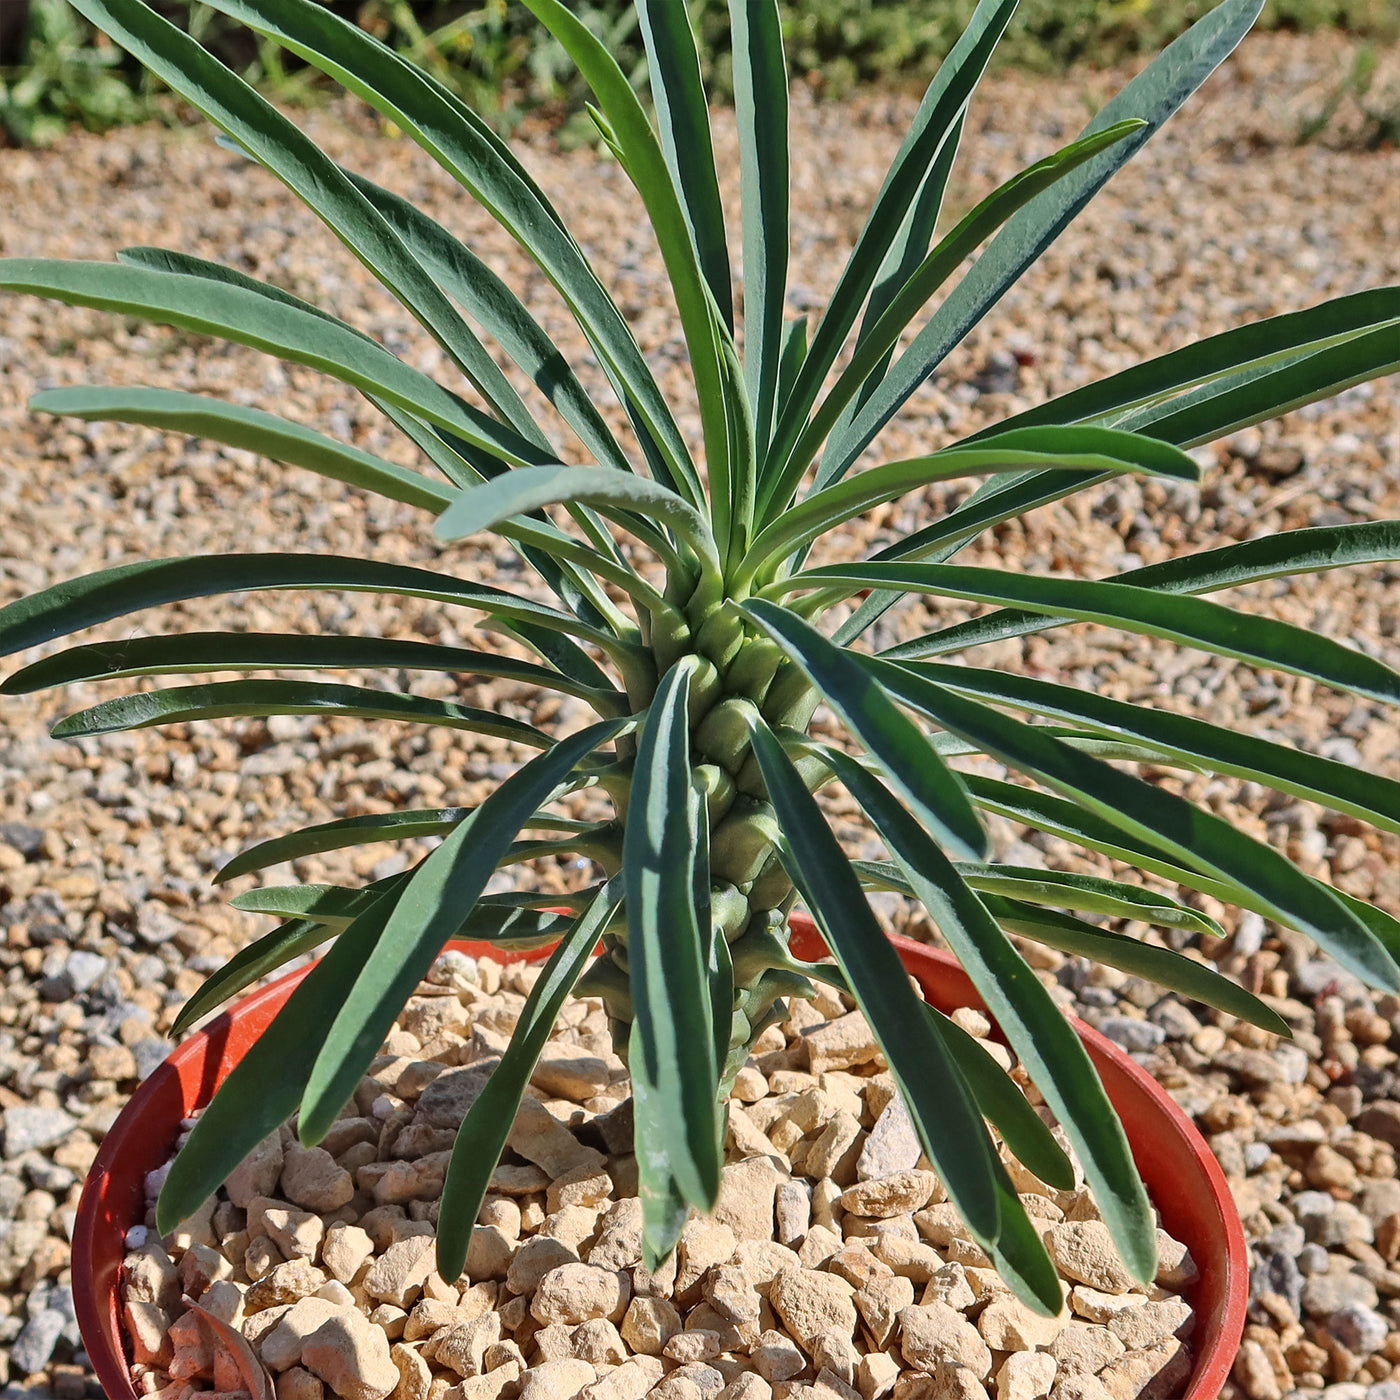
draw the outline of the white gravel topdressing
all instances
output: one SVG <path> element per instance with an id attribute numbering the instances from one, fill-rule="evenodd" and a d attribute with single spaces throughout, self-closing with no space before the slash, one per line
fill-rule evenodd
<path id="1" fill-rule="evenodd" d="M 446 1281 L 436 1271 L 434 1222 L 456 1127 L 495 1065 L 538 969 L 445 955 L 404 1012 L 343 1115 L 319 1147 L 302 1148 L 289 1124 L 263 1142 L 200 1213 L 163 1242 L 140 1226 L 128 1240 L 123 1299 L 138 1391 L 167 1400 L 275 1386 L 279 1400 L 637 1400 L 648 1394 L 673 1400 L 933 1400 L 1171 1400 L 1191 1374 L 1194 1313 L 1177 1291 L 1197 1276 L 1186 1248 L 1159 1230 L 1161 1260 L 1155 1283 L 1139 1287 L 1122 1267 L 1087 1190 L 1053 1190 L 1009 1158 L 1008 1170 L 1064 1281 L 1067 1303 L 1058 1318 L 1042 1319 L 1016 1300 L 966 1230 L 927 1161 L 865 1019 L 832 991 L 793 1005 L 791 1020 L 764 1033 L 733 1087 L 721 1198 L 712 1218 L 692 1217 L 671 1260 L 653 1275 L 644 1268 L 627 1070 L 612 1050 L 603 1003 L 586 997 L 567 1001 L 522 1104 L 472 1237 L 462 1278 Z M 981 1012 L 959 1011 L 954 1019 L 977 1037 L 990 1029 Z M 1004 1047 L 985 1042 L 1005 1068 L 1014 1064 Z M 205 1313 L 236 1330 L 248 1347 L 210 1323 Z M 166 1168 L 147 1178 L 153 1200 Z"/>

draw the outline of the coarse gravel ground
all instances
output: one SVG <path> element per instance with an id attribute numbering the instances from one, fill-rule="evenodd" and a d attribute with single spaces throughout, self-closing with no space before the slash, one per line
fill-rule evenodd
<path id="1" fill-rule="evenodd" d="M 84 1170 L 125 1095 L 170 1049 L 166 1033 L 183 998 L 266 922 L 228 910 L 210 875 L 251 841 L 333 815 L 477 800 L 517 757 L 505 743 L 336 720 L 223 721 L 59 745 L 45 731 L 58 717 L 115 689 L 0 700 L 0 1111 L 0 1378 L 6 1398 L 89 1387 L 72 1326 L 66 1237 Z M 1335 37 L 1256 36 L 1122 174 L 914 400 L 881 442 L 884 459 L 938 446 L 1026 404 L 1213 331 L 1400 278 L 1400 153 L 1292 143 L 1298 120 L 1346 70 L 1351 50 Z M 1203 951 L 1265 995 L 1295 1028 L 1298 1049 L 1077 959 L 1040 959 L 1067 1001 L 1138 1054 L 1198 1118 L 1230 1175 L 1255 1248 L 1255 1301 L 1232 1392 L 1257 1400 L 1322 1392 L 1332 1400 L 1400 1400 L 1400 1085 L 1395 1072 L 1399 999 L 1368 994 L 1298 937 L 1224 913 L 1230 939 Z M 23 404 L 40 386 L 156 382 L 264 405 L 411 462 L 368 406 L 318 374 L 181 332 L 18 297 L 0 315 L 0 602 L 79 572 L 139 558 L 245 549 L 325 550 L 405 562 L 437 559 L 423 519 L 403 508 L 240 453 L 139 428 L 79 425 L 28 416 Z M 441 360 L 399 309 L 276 183 L 213 145 L 206 131 L 146 128 L 68 138 L 47 153 L 0 151 L 0 254 L 105 257 L 129 243 L 159 244 L 226 261 L 326 305 L 431 372 Z M 1200 491 L 1121 483 L 999 529 L 963 559 L 1094 575 L 1288 527 L 1400 516 L 1400 396 L 1395 379 L 1362 387 L 1206 450 Z M 1149 642 L 1075 626 L 1008 644 L 993 659 L 1110 694 L 1183 709 L 1400 778 L 1400 729 L 1377 705 Z M 865 94 L 846 104 L 795 106 L 793 311 L 819 308 L 913 109 L 911 97 Z M 540 135 L 524 155 L 603 271 L 669 393 L 685 403 L 683 352 L 657 259 L 617 166 L 588 150 L 562 155 Z M 360 110 L 343 104 L 305 119 L 336 157 L 422 203 L 521 289 L 563 348 L 589 369 L 579 338 L 542 277 L 415 147 L 380 135 Z M 1400 915 L 1400 840 L 1231 779 L 1174 783 L 1343 887 Z M 1002 73 L 988 82 L 969 121 L 958 205 L 1069 138 L 1122 74 L 1049 81 Z M 1400 568 L 1390 566 L 1241 589 L 1236 600 L 1400 663 Z M 472 644 L 472 626 L 432 604 L 358 597 L 262 594 L 239 601 L 238 625 L 253 630 L 359 629 Z M 380 847 L 268 871 L 266 881 L 363 879 L 401 869 L 406 854 Z M 114 624 L 105 635 L 227 626 L 231 604 L 216 599 Z M 878 512 L 841 552 L 874 546 L 944 500 L 937 490 Z M 523 587 L 515 560 L 467 543 L 440 564 Z M 1001 830 L 1003 856 L 1088 869 L 1066 846 Z M 462 690 L 469 702 L 524 714 L 522 690 L 493 681 Z M 719 114 L 717 139 L 728 199 L 737 197 L 732 116 Z M 886 621 L 887 640 L 928 627 L 913 609 Z M 562 885 L 581 872 L 550 867 L 538 877 Z"/>

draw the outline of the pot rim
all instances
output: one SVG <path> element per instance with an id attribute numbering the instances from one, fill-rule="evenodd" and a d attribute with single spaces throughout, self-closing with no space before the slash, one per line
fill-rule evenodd
<path id="1" fill-rule="evenodd" d="M 72 1237 L 72 1274 L 75 1311 L 88 1358 L 109 1400 L 141 1400 L 131 1383 L 123 1338 L 119 1289 L 126 1230 L 144 1215 L 143 1177 L 161 1164 L 190 1109 L 204 1103 L 310 969 L 309 963 L 242 997 L 200 1030 L 194 1032 L 137 1088 L 105 1136 L 85 1182 Z M 1184 1222 L 1201 1275 L 1187 1294 L 1197 1315 L 1196 1340 L 1207 1337 L 1182 1400 L 1216 1400 L 1230 1372 L 1245 1324 L 1249 1277 L 1247 1243 L 1224 1172 L 1189 1117 L 1151 1075 L 1099 1032 L 1073 1016 L 1068 1018 L 1085 1044 L 1124 1126 L 1155 1205 L 1178 1238 Z M 938 1003 L 986 1008 L 961 966 L 950 954 L 896 934 L 891 939 L 906 967 Z M 794 952 L 811 960 L 827 951 L 811 919 L 800 913 L 792 917 Z M 504 962 L 541 960 L 551 949 L 511 954 L 484 944 L 453 940 L 446 947 Z"/>

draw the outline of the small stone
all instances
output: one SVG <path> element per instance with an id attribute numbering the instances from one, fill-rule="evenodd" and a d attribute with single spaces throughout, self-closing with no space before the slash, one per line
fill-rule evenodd
<path id="1" fill-rule="evenodd" d="M 295 1303 L 302 1298 L 312 1296 L 327 1281 L 324 1273 L 302 1258 L 277 1264 L 249 1287 L 245 1297 L 245 1311 L 250 1314 L 278 1305 Z"/>
<path id="2" fill-rule="evenodd" d="M 1113 1400 L 1171 1400 L 1180 1394 L 1191 1373 L 1193 1363 L 1190 1349 L 1173 1337 L 1145 1350 L 1125 1352 L 1122 1356 L 1108 1363 L 1098 1375 Z"/>
<path id="3" fill-rule="evenodd" d="M 322 1147 L 306 1147 L 294 1141 L 286 1146 L 280 1179 L 283 1193 L 287 1199 L 309 1211 L 323 1215 L 331 1213 L 348 1203 L 354 1195 L 355 1185 L 351 1175 Z"/>
<path id="4" fill-rule="evenodd" d="M 505 1275 L 507 1286 L 512 1293 L 523 1295 L 533 1294 L 546 1274 L 566 1264 L 579 1262 L 577 1253 L 565 1243 L 552 1237 L 537 1235 L 527 1240 L 512 1257 Z"/>
<path id="5" fill-rule="evenodd" d="M 1301 1300 L 1304 1311 L 1310 1317 L 1326 1318 L 1348 1307 L 1355 1306 L 1374 1311 L 1379 1301 L 1376 1286 L 1358 1273 L 1337 1274 L 1325 1273 L 1312 1276 L 1303 1285 Z"/>
<path id="6" fill-rule="evenodd" d="M 1126 1293 L 1133 1285 L 1133 1280 L 1119 1258 L 1106 1225 L 1102 1221 L 1088 1220 L 1052 1225 L 1046 1233 L 1045 1242 L 1052 1259 L 1062 1275 L 1101 1291 L 1116 1294 Z"/>
<path id="7" fill-rule="evenodd" d="M 874 1351 L 862 1356 L 856 1368 L 855 1386 L 863 1400 L 880 1400 L 892 1392 L 900 1371 L 898 1362 L 885 1351 Z"/>
<path id="8" fill-rule="evenodd" d="M 1383 1348 L 1390 1331 L 1388 1321 L 1372 1308 L 1352 1303 L 1339 1308 L 1328 1317 L 1325 1324 L 1327 1331 L 1352 1353 L 1361 1357 L 1367 1357 Z"/>
<path id="9" fill-rule="evenodd" d="M 709 1268 L 726 1263 L 733 1257 L 737 1242 L 736 1235 L 729 1225 L 713 1218 L 695 1217 L 687 1222 L 680 1237 L 676 1252 L 677 1264 L 675 1288 L 677 1294 L 684 1294 L 695 1287 Z M 771 1238 L 771 1222 L 767 1234 Z"/>
<path id="10" fill-rule="evenodd" d="M 772 1158 L 756 1157 L 723 1167 L 720 1192 L 712 1218 L 716 1223 L 727 1226 L 738 1240 L 769 1240 L 773 1238 L 775 1198 L 778 1190 L 788 1179 Z"/>
<path id="11" fill-rule="evenodd" d="M 429 1126 L 447 1129 L 457 1129 L 500 1062 L 499 1057 L 487 1057 L 465 1066 L 447 1069 L 424 1088 L 415 1105 L 416 1115 Z"/>
<path id="12" fill-rule="evenodd" d="M 785 1181 L 778 1184 L 775 1200 L 775 1236 L 780 1243 L 792 1247 L 800 1244 L 811 1224 L 811 1189 L 802 1181 Z"/>
<path id="13" fill-rule="evenodd" d="M 862 1181 L 846 1189 L 840 1197 L 841 1207 L 849 1213 L 864 1217 L 883 1218 L 912 1213 L 927 1205 L 938 1185 L 937 1177 L 931 1172 L 907 1169 L 888 1176 Z"/>
<path id="14" fill-rule="evenodd" d="M 909 1279 L 899 1276 L 872 1278 L 857 1290 L 854 1301 L 875 1346 L 881 1349 L 886 1348 L 902 1310 L 915 1302 L 915 1286 Z"/>
<path id="15" fill-rule="evenodd" d="M 801 1167 L 802 1174 L 815 1180 L 829 1177 L 843 1184 L 854 1182 L 861 1133 L 860 1122 L 851 1114 L 842 1110 L 836 1113 L 810 1148 Z"/>
<path id="16" fill-rule="evenodd" d="M 661 1363 L 651 1356 L 634 1356 L 605 1374 L 579 1392 L 579 1400 L 644 1400 L 664 1374 Z"/>
<path id="17" fill-rule="evenodd" d="M 835 1329 L 852 1336 L 858 1320 L 853 1298 L 855 1290 L 844 1280 L 835 1275 L 798 1267 L 786 1270 L 773 1279 L 769 1296 L 771 1305 L 791 1334 L 805 1346 L 820 1333 Z"/>
<path id="18" fill-rule="evenodd" d="M 718 1356 L 722 1350 L 720 1333 L 701 1329 L 693 1330 L 688 1329 L 677 1333 L 670 1338 L 663 1349 L 663 1356 L 681 1363 L 706 1361 Z"/>
<path id="19" fill-rule="evenodd" d="M 1192 1309 L 1183 1299 L 1174 1298 L 1148 1302 L 1116 1313 L 1108 1322 L 1109 1330 L 1122 1341 L 1128 1350 L 1147 1348 L 1177 1330 L 1192 1317 Z"/>
<path id="20" fill-rule="evenodd" d="M 393 1400 L 428 1400 L 433 1378 L 431 1368 L 417 1349 L 396 1342 L 390 1349 L 390 1357 L 399 1372 L 399 1382 L 393 1394 Z"/>
<path id="21" fill-rule="evenodd" d="M 300 1362 L 302 1348 L 307 1338 L 323 1323 L 344 1310 L 340 1307 L 323 1299 L 312 1296 L 299 1300 L 281 1315 L 275 1326 L 262 1337 L 259 1347 L 259 1358 L 272 1370 L 281 1372 Z"/>
<path id="22" fill-rule="evenodd" d="M 816 1026 L 804 1035 L 811 1072 L 818 1075 L 826 1071 L 873 1063 L 881 1058 L 879 1047 L 867 1022 L 860 1012 L 855 1011 Z"/>
<path id="23" fill-rule="evenodd" d="M 274 1131 L 255 1146 L 229 1176 L 225 1183 L 226 1194 L 235 1206 L 246 1209 L 254 1198 L 271 1196 L 280 1179 L 283 1161 L 283 1149 L 280 1133 Z"/>
<path id="24" fill-rule="evenodd" d="M 990 1351 L 974 1325 L 961 1314 L 944 1304 L 932 1303 L 907 1307 L 900 1315 L 900 1349 L 907 1366 L 932 1374 L 940 1363 L 967 1367 L 980 1382 L 990 1377 L 992 1360 Z"/>
<path id="25" fill-rule="evenodd" d="M 798 1375 L 806 1368 L 807 1358 L 791 1338 L 784 1333 L 774 1330 L 762 1332 L 755 1346 L 751 1348 L 749 1358 L 754 1370 L 766 1381 L 775 1385 L 789 1380 Z"/>
<path id="26" fill-rule="evenodd" d="M 669 1301 L 660 1298 L 638 1297 L 633 1299 L 622 1322 L 621 1335 L 634 1352 L 650 1356 L 662 1356 L 666 1344 L 681 1328 L 681 1319 L 677 1310 Z"/>
<path id="27" fill-rule="evenodd" d="M 263 1230 L 276 1245 L 285 1259 L 303 1258 L 314 1262 L 322 1248 L 324 1223 L 320 1215 L 307 1211 L 298 1211 L 275 1207 L 270 1207 L 262 1212 Z"/>
<path id="28" fill-rule="evenodd" d="M 158 1240 L 152 1240 L 125 1256 L 123 1267 L 123 1284 L 126 1298 L 152 1303 L 169 1313 L 178 1306 L 182 1291 L 181 1279 L 176 1266 Z"/>
<path id="29" fill-rule="evenodd" d="M 150 1302 L 129 1298 L 124 1307 L 127 1335 L 132 1345 L 132 1358 L 137 1364 L 160 1366 L 168 1365 L 172 1352 L 169 1335 L 170 1317 L 163 1309 Z M 45 1328 L 42 1321 L 48 1310 L 42 1310 L 26 1324 L 26 1330 L 34 1328 L 34 1334 L 27 1340 L 22 1331 L 12 1350 L 10 1360 L 19 1374 L 31 1374 L 41 1369 L 47 1362 L 64 1324 L 62 1316 L 54 1313 L 58 1326 Z M 40 1331 L 52 1331 L 46 1354 L 38 1358 Z M 26 1344 L 21 1351 L 20 1342 Z M 29 1364 L 37 1358 L 37 1364 Z"/>
<path id="30" fill-rule="evenodd" d="M 606 1167 L 606 1159 L 596 1149 L 580 1144 L 570 1131 L 552 1115 L 546 1107 L 536 1099 L 526 1097 L 522 1101 L 507 1142 L 515 1152 L 544 1169 L 551 1179 L 557 1179 L 581 1168 L 600 1171 Z M 449 1076 L 443 1075 L 431 1086 L 429 1092 Z"/>
<path id="31" fill-rule="evenodd" d="M 61 1109 L 22 1105 L 5 1108 L 3 1118 L 4 1135 L 3 1156 L 9 1160 L 31 1151 L 42 1151 L 57 1144 L 78 1126 L 77 1120 Z"/>
<path id="32" fill-rule="evenodd" d="M 355 1309 L 343 1309 L 324 1322 L 306 1338 L 302 1347 L 301 1364 L 327 1384 L 341 1400 L 385 1400 L 399 1385 L 399 1370 L 390 1357 L 389 1342 L 384 1332 Z"/>
<path id="33" fill-rule="evenodd" d="M 435 1267 L 435 1236 L 419 1235 L 404 1239 L 390 1246 L 373 1264 L 363 1279 L 363 1287 L 370 1297 L 402 1308 L 410 1305 Z"/>
<path id="34" fill-rule="evenodd" d="M 547 1361 L 524 1372 L 518 1400 L 573 1400 L 587 1386 L 597 1379 L 595 1369 L 587 1362 L 572 1358 L 558 1360 Z"/>
<path id="35" fill-rule="evenodd" d="M 327 1230 L 321 1253 L 322 1263 L 335 1280 L 348 1285 L 354 1278 L 363 1264 L 373 1255 L 374 1247 L 370 1236 L 360 1226 L 337 1222 Z"/>
<path id="36" fill-rule="evenodd" d="M 1009 1356 L 996 1374 L 996 1400 L 1040 1400 L 1049 1395 L 1057 1374 L 1057 1366 L 1054 1358 L 1041 1351 L 1022 1351 Z"/>
<path id="37" fill-rule="evenodd" d="M 628 1305 L 630 1282 L 627 1275 L 620 1271 L 611 1271 L 578 1262 L 562 1264 L 542 1277 L 531 1304 L 531 1314 L 542 1324 L 560 1323 L 575 1325 L 593 1318 L 621 1319 Z"/>
<path id="38" fill-rule="evenodd" d="M 1107 1327 L 1076 1320 L 1068 1321 L 1059 1334 L 1044 1350 L 1056 1359 L 1062 1373 L 1095 1373 L 1126 1350 L 1124 1344 Z"/>
<path id="39" fill-rule="evenodd" d="M 916 1167 L 922 1154 L 922 1147 L 902 1097 L 897 1095 L 883 1108 L 861 1150 L 857 1163 L 857 1175 L 860 1180 L 880 1179 Z"/>
<path id="40" fill-rule="evenodd" d="M 1014 1296 L 1008 1294 L 992 1298 L 977 1317 L 977 1330 L 991 1349 L 1001 1351 L 1028 1351 L 1049 1347 L 1069 1320 L 1069 1310 L 1067 1304 L 1056 1317 L 1047 1318 L 1035 1312 Z"/>
<path id="41" fill-rule="evenodd" d="M 596 1240 L 587 1253 L 587 1262 L 597 1267 L 612 1270 L 630 1267 L 641 1260 L 643 1233 L 642 1207 L 639 1197 L 626 1197 L 611 1204 L 599 1220 Z"/>
<path id="42" fill-rule="evenodd" d="M 434 1333 L 423 1349 L 426 1358 L 437 1365 L 449 1368 L 459 1376 L 468 1377 L 479 1375 L 485 1369 L 484 1360 L 486 1352 L 501 1340 L 501 1318 L 498 1312 L 488 1312 L 478 1317 L 452 1325 Z"/>

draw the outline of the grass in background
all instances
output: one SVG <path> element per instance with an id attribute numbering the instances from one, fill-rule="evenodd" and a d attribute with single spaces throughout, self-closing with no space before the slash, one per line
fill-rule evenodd
<path id="1" fill-rule="evenodd" d="M 521 5 L 494 0 L 326 0 L 332 6 L 434 73 L 476 109 L 507 129 L 532 109 L 565 123 L 565 133 L 579 132 L 583 89 L 563 50 Z M 22 0 L 5 0 L 0 27 L 0 135 L 13 144 L 46 144 L 72 125 L 97 131 L 162 113 L 161 95 L 120 52 L 73 12 L 66 0 L 29 0 L 26 26 Z M 823 97 L 840 98 L 862 83 L 925 85 L 968 20 L 976 0 L 802 0 L 783 4 L 784 38 L 793 72 Z M 1023 0 L 999 60 L 1041 71 L 1058 71 L 1078 62 L 1101 66 L 1158 50 L 1214 4 L 1213 0 Z M 277 101 L 302 104 L 316 99 L 318 78 L 266 40 L 253 44 L 196 0 L 150 0 Z M 1386 42 L 1400 37 L 1400 7 L 1392 0 L 1270 0 L 1259 28 L 1305 30 L 1334 26 L 1368 40 Z M 569 7 L 602 39 L 638 86 L 646 72 L 642 44 L 630 0 L 574 0 Z M 725 0 L 689 0 L 702 39 L 712 88 L 726 96 L 732 89 Z M 1393 140 L 1395 114 L 1385 110 L 1370 125 L 1376 141 Z M 1357 89 L 1354 73 L 1343 98 Z"/>

